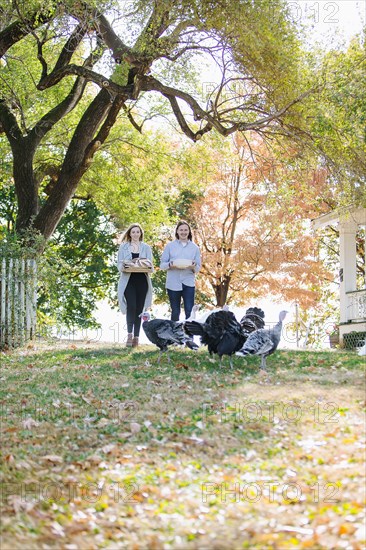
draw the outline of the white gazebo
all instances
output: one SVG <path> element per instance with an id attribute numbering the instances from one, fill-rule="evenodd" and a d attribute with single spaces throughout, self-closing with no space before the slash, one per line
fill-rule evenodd
<path id="1" fill-rule="evenodd" d="M 338 225 L 340 240 L 340 268 L 339 272 L 340 280 L 340 344 L 344 345 L 344 336 L 352 332 L 361 333 L 366 333 L 366 278 L 363 283 L 363 288 L 357 288 L 356 261 L 356 235 L 359 227 L 366 227 L 366 208 L 360 207 L 355 207 L 331 212 L 313 220 L 313 226 L 315 230 L 319 229 L 328 225 Z"/>

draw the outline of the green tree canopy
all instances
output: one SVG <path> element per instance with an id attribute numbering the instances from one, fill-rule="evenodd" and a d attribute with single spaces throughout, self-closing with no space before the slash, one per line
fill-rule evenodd
<path id="1" fill-rule="evenodd" d="M 308 115 L 311 122 L 311 131 L 316 149 L 316 157 L 313 161 L 314 166 L 317 161 L 329 170 L 328 181 L 335 194 L 335 206 L 353 204 L 359 204 L 366 205 L 366 132 L 365 128 L 366 116 L 366 89 L 364 85 L 364 76 L 366 72 L 366 62 L 365 35 L 354 36 L 346 50 L 334 50 L 318 55 L 316 62 L 318 67 L 317 72 L 322 74 L 324 84 L 318 96 L 314 96 L 309 103 L 309 111 Z"/>
<path id="2" fill-rule="evenodd" d="M 299 43 L 284 0 L 219 1 L 163 0 L 113 3 L 89 1 L 82 3 L 73 0 L 19 3 L 0 1 L 2 24 L 0 34 L 1 79 L 0 128 L 11 149 L 14 182 L 18 204 L 17 229 L 21 230 L 33 225 L 47 240 L 55 230 L 67 205 L 96 156 L 100 156 L 112 129 L 119 117 L 124 116 L 136 130 L 141 130 L 151 98 L 157 97 L 166 111 L 173 115 L 181 131 L 194 142 L 213 129 L 225 136 L 236 131 L 294 135 L 300 121 L 298 104 L 309 91 L 309 82 L 299 71 Z M 190 66 L 200 59 L 214 60 L 217 71 L 214 88 L 204 89 L 187 76 Z M 49 183 L 47 199 L 41 202 L 38 194 Z"/>
<path id="3" fill-rule="evenodd" d="M 46 315 L 55 322 L 70 328 L 77 326 L 82 328 L 95 327 L 94 313 L 97 301 L 115 293 L 118 271 L 116 265 L 116 239 L 115 228 L 108 218 L 100 211 L 92 200 L 77 200 L 73 199 L 68 207 L 56 231 L 50 241 L 42 261 L 39 291 L 38 307 L 40 312 Z"/>

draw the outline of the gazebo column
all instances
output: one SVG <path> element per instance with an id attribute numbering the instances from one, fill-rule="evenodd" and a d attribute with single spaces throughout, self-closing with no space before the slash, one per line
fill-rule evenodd
<path id="1" fill-rule="evenodd" d="M 356 268 L 356 243 L 357 223 L 350 219 L 345 220 L 347 221 L 340 221 L 339 225 L 340 239 L 340 322 L 345 323 L 349 320 L 347 310 L 349 303 L 346 292 L 355 291 L 357 287 Z"/>

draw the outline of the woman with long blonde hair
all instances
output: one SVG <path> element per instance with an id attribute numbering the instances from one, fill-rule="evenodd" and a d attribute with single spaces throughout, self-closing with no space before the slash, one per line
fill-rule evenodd
<path id="1" fill-rule="evenodd" d="M 143 241 L 144 233 L 140 223 L 132 223 L 125 232 L 118 253 L 118 269 L 120 273 L 120 277 L 118 287 L 118 293 L 119 305 L 122 313 L 126 314 L 127 328 L 127 336 L 126 347 L 137 347 L 139 342 L 139 338 L 141 323 L 141 313 L 151 307 L 152 299 L 152 285 L 149 272 L 125 272 L 126 264 L 138 259 L 146 259 L 150 261 L 152 266 L 152 252 L 150 246 Z"/>

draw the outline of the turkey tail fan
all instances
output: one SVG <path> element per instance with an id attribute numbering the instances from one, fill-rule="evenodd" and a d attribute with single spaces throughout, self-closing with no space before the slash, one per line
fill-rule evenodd
<path id="1" fill-rule="evenodd" d="M 256 329 L 263 328 L 265 325 L 264 319 L 265 315 L 264 311 L 260 308 L 256 307 L 251 307 L 246 310 L 244 317 L 243 317 L 240 322 L 242 325 L 248 320 L 254 323 Z"/>
<path id="2" fill-rule="evenodd" d="M 184 329 L 188 335 L 196 335 L 200 336 L 204 335 L 204 330 L 201 323 L 193 320 L 191 321 L 185 321 L 184 325 Z"/>
<path id="3" fill-rule="evenodd" d="M 246 312 L 247 314 L 251 314 L 251 313 L 260 317 L 263 319 L 264 319 L 265 315 L 264 311 L 260 308 L 256 307 L 249 307 Z"/>
<path id="4" fill-rule="evenodd" d="M 241 321 L 241 323 L 240 323 L 243 330 L 244 331 L 250 333 L 256 330 L 257 328 L 256 324 L 250 319 L 246 317 L 244 317 Z"/>

